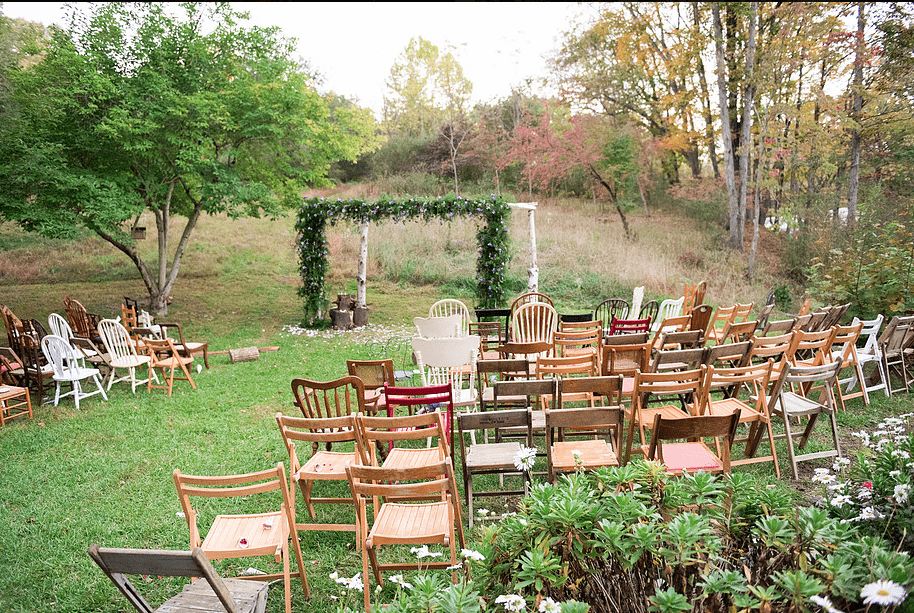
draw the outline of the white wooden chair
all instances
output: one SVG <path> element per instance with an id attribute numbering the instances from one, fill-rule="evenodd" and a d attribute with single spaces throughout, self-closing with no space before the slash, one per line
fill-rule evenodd
<path id="1" fill-rule="evenodd" d="M 461 315 L 461 320 L 458 332 L 460 336 L 465 336 L 469 334 L 469 325 L 471 321 L 471 317 L 469 309 L 462 301 L 455 299 L 443 299 L 434 303 L 430 308 L 429 313 L 429 317 L 444 317 L 454 315 Z"/>
<path id="2" fill-rule="evenodd" d="M 87 368 L 80 364 L 79 357 L 70 344 L 62 337 L 50 334 L 42 339 L 41 345 L 43 354 L 53 369 L 53 376 L 56 386 L 54 405 L 58 405 L 60 398 L 70 395 L 74 396 L 77 410 L 81 399 L 100 393 L 107 400 L 99 375 L 100 371 L 94 368 Z M 81 381 L 92 378 L 98 389 L 93 392 L 83 392 Z M 61 395 L 61 383 L 69 383 L 73 390 Z"/>
<path id="3" fill-rule="evenodd" d="M 158 384 L 158 379 L 151 367 L 151 358 L 147 355 L 138 355 L 134 344 L 124 326 L 114 320 L 107 319 L 99 322 L 98 326 L 99 332 L 106 349 L 110 356 L 111 371 L 108 381 L 107 387 L 109 391 L 113 383 L 130 380 L 133 394 L 138 385 L 148 384 L 150 375 Z M 144 365 L 148 368 L 147 378 L 142 380 L 136 380 L 136 369 Z M 117 368 L 127 369 L 128 375 L 117 379 Z"/>
<path id="4" fill-rule="evenodd" d="M 74 335 L 68 321 L 62 316 L 57 313 L 49 313 L 48 322 L 51 333 L 64 339 L 72 347 L 76 350 L 76 354 L 82 365 L 85 366 L 85 359 L 94 357 L 98 354 L 92 349 L 84 348 L 75 344 L 73 340 Z"/>
<path id="5" fill-rule="evenodd" d="M 659 308 L 658 314 L 651 326 L 651 331 L 656 332 L 660 330 L 663 321 L 668 318 L 675 317 L 682 314 L 681 312 L 685 298 L 684 296 L 677 299 L 668 299 L 661 302 Z"/>
<path id="6" fill-rule="evenodd" d="M 425 318 L 416 316 L 413 320 L 420 337 L 427 338 L 452 338 L 462 336 L 466 336 L 466 333 L 461 334 L 462 315 L 457 314 L 446 316 L 437 316 Z"/>
<path id="7" fill-rule="evenodd" d="M 418 337 L 413 339 L 412 346 L 421 373 L 423 386 L 450 384 L 453 391 L 453 403 L 455 407 L 467 407 L 476 405 L 478 393 L 475 385 L 476 375 L 476 363 L 479 357 L 480 347 L 480 337 L 475 335 L 453 338 L 426 338 Z M 470 383 L 466 386 L 463 385 L 465 378 Z"/>

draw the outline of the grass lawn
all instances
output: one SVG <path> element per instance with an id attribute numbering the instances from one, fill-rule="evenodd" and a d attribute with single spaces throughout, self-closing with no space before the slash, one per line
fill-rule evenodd
<path id="1" fill-rule="evenodd" d="M 227 355 L 211 357 L 212 368 L 194 375 L 198 390 L 181 381 L 170 399 L 162 391 L 130 393 L 129 385 L 115 384 L 106 403 L 98 395 L 86 400 L 78 412 L 68 398 L 59 407 L 37 406 L 33 420 L 18 420 L 0 430 L 0 548 L 8 552 L 6 569 L 0 580 L 0 611 L 124 611 L 128 605 L 85 553 L 92 542 L 111 547 L 187 548 L 189 536 L 172 480 L 173 469 L 200 475 L 250 472 L 289 462 L 273 416 L 278 410 L 292 414 L 290 380 L 299 376 L 323 381 L 344 375 L 346 358 L 392 357 L 399 368 L 407 363 L 406 342 L 413 332 L 409 322 L 445 293 L 434 286 L 418 286 L 386 277 L 369 284 L 372 326 L 360 332 L 296 335 L 282 330 L 300 319 L 289 220 L 204 221 L 183 266 L 168 319 L 181 322 L 188 340 L 207 339 L 211 351 L 253 345 L 277 345 L 279 352 L 264 352 L 258 361 L 230 365 Z M 13 229 L 0 226 L 0 244 L 7 250 L 7 267 L 0 270 L 0 299 L 21 317 L 45 318 L 51 310 L 61 311 L 61 298 L 67 293 L 103 316 L 118 315 L 122 295 L 142 297 L 142 285 L 88 240 L 73 242 L 15 242 Z M 327 577 L 333 571 L 350 577 L 361 570 L 361 558 L 349 533 L 304 533 L 302 544 L 312 591 L 310 602 L 293 581 L 293 610 L 333 610 L 342 588 Z M 848 413 L 839 416 L 842 434 L 873 424 L 883 416 L 912 410 L 910 397 L 879 399 L 865 412 L 859 399 L 849 403 Z M 151 578 L 137 581 L 155 605 L 175 591 L 178 580 Z M 266 571 L 276 566 L 267 559 L 255 558 L 216 565 L 224 574 L 254 566 Z M 346 267 L 355 268 L 354 262 L 336 263 L 328 288 L 350 288 Z M 790 482 L 786 448 L 780 445 L 782 487 L 806 489 L 805 485 Z M 30 282 L 18 277 L 12 259 L 36 263 Z M 283 611 L 281 585 L 271 589 L 267 611 Z M 770 464 L 738 468 L 774 480 Z M 205 530 L 216 511 L 218 502 L 205 506 L 199 523 Z M 510 501 L 482 499 L 478 504 L 499 511 L 510 507 Z M 562 298 L 569 307 L 590 303 L 573 297 Z M 350 241 L 347 229 L 340 229 L 334 241 Z M 348 508 L 329 511 L 344 522 Z M 380 599 L 393 597 L 390 583 Z M 82 258 L 83 268 L 74 267 L 74 259 Z M 478 537 L 468 531 L 469 546 Z M 104 270 L 114 266 L 108 280 Z M 473 297 L 458 294 L 470 304 Z"/>

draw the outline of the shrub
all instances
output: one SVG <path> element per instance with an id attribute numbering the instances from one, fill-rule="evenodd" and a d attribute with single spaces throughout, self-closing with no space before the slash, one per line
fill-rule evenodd
<path id="1" fill-rule="evenodd" d="M 660 464 L 640 461 L 621 468 L 609 468 L 566 476 L 558 486 L 538 486 L 524 501 L 521 512 L 485 529 L 481 551 L 487 557 L 476 586 L 484 594 L 506 589 L 515 591 L 530 601 L 548 597 L 558 601 L 575 599 L 590 605 L 594 611 L 646 612 L 759 610 L 776 612 L 810 610 L 813 596 L 846 611 L 854 608 L 872 577 L 891 580 L 905 590 L 913 581 L 914 563 L 878 537 L 860 537 L 855 525 L 830 518 L 826 510 L 812 507 L 796 508 L 792 496 L 737 473 L 725 479 L 701 473 L 676 479 L 667 479 Z"/>

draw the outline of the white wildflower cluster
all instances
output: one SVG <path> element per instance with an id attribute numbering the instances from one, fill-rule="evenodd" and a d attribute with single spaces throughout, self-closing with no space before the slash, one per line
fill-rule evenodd
<path id="1" fill-rule="evenodd" d="M 539 613 L 561 613 L 562 609 L 560 604 L 555 602 L 552 598 L 544 598 L 540 603 L 538 609 Z"/>
<path id="2" fill-rule="evenodd" d="M 420 559 L 427 557 L 438 557 L 442 556 L 442 552 L 431 552 L 426 544 L 421 547 L 411 547 L 410 552 L 416 555 Z"/>
<path id="3" fill-rule="evenodd" d="M 520 449 L 513 459 L 514 466 L 520 471 L 527 472 L 533 468 L 535 462 L 537 450 L 533 447 L 521 447 Z"/>
<path id="4" fill-rule="evenodd" d="M 333 572 L 328 576 L 337 583 L 343 585 L 348 589 L 362 591 L 364 587 L 361 575 L 357 574 L 350 578 L 342 577 L 339 576 L 338 572 Z"/>
<path id="5" fill-rule="evenodd" d="M 526 601 L 522 596 L 514 594 L 510 594 L 508 595 L 502 595 L 497 597 L 495 601 L 496 604 L 503 604 L 505 611 L 512 612 L 522 611 L 526 609 Z"/>
<path id="6" fill-rule="evenodd" d="M 412 589 L 413 585 L 404 580 L 402 574 L 397 574 L 389 577 L 389 581 L 397 585 L 398 585 L 404 589 Z"/>
<path id="7" fill-rule="evenodd" d="M 465 549 L 461 549 L 461 556 L 467 559 L 477 561 L 485 561 L 485 556 L 479 552 L 474 550 L 463 548 Z"/>
<path id="8" fill-rule="evenodd" d="M 844 613 L 836 608 L 828 597 L 816 595 L 814 595 L 809 598 L 813 603 L 819 606 L 826 613 Z"/>

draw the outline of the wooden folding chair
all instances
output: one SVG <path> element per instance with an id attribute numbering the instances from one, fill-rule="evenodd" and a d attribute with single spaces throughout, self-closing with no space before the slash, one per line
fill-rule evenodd
<path id="1" fill-rule="evenodd" d="M 651 428 L 658 414 L 668 419 L 678 419 L 688 415 L 699 415 L 702 386 L 705 375 L 701 369 L 692 370 L 657 373 L 639 372 L 635 374 L 634 390 L 628 436 L 627 437 L 625 462 L 627 462 L 633 449 L 635 432 L 637 428 L 641 443 L 637 451 L 647 456 L 649 448 L 644 430 Z M 659 406 L 649 406 L 651 395 L 665 402 Z M 675 397 L 677 405 L 665 404 Z"/>
<path id="2" fill-rule="evenodd" d="M 270 556 L 283 563 L 283 572 L 249 576 L 248 580 L 267 581 L 283 579 L 286 613 L 291 613 L 291 579 L 289 545 L 291 539 L 305 597 L 311 596 L 298 537 L 292 530 L 295 524 L 283 462 L 278 462 L 275 468 L 247 474 L 220 476 L 202 476 L 186 475 L 176 468 L 173 477 L 190 532 L 190 548 L 200 547 L 209 560 Z M 247 514 L 217 515 L 206 536 L 202 537 L 198 524 L 198 511 L 191 503 L 191 497 L 218 498 L 234 498 L 233 509 L 237 509 L 239 500 L 277 490 L 281 491 L 282 499 L 280 510 L 273 512 Z"/>
<path id="3" fill-rule="evenodd" d="M 147 392 L 153 388 L 168 389 L 168 396 L 172 395 L 174 380 L 186 380 L 191 384 L 192 388 L 197 389 L 187 366 L 192 363 L 194 358 L 185 356 L 180 354 L 170 338 L 159 340 L 147 337 L 143 339 L 150 358 L 150 370 L 157 369 L 161 371 L 164 381 L 163 385 L 153 385 L 151 377 L 147 379 Z M 183 377 L 175 376 L 178 369 L 184 373 Z"/>
<path id="4" fill-rule="evenodd" d="M 402 545 L 435 544 L 449 547 L 450 561 L 422 562 L 425 568 L 440 568 L 457 567 L 457 547 L 466 548 L 458 493 L 451 463 L 445 460 L 431 465 L 406 469 L 381 468 L 372 466 L 353 465 L 347 468 L 353 499 L 357 512 L 362 553 L 364 606 L 366 611 L 371 611 L 369 579 L 369 563 L 378 586 L 383 584 L 382 573 L 394 570 L 409 570 L 416 567 L 415 557 L 406 562 L 379 562 L 377 552 L 380 545 Z M 367 505 L 369 498 L 385 500 L 375 511 L 373 524 L 368 523 Z M 392 502 L 394 501 L 431 499 L 431 502 Z M 456 582 L 456 571 L 451 578 Z"/>
<path id="5" fill-rule="evenodd" d="M 729 307 L 719 307 L 712 318 L 707 329 L 706 336 L 708 342 L 715 344 L 721 344 L 723 339 L 723 328 L 733 319 L 738 305 L 733 305 Z"/>
<path id="6" fill-rule="evenodd" d="M 360 447 L 363 454 L 362 464 L 390 468 L 407 468 L 432 464 L 445 459 L 451 460 L 451 439 L 448 434 L 443 414 L 437 409 L 448 403 L 450 396 L 450 385 L 425 388 L 396 388 L 397 394 L 387 396 L 389 416 L 378 416 L 358 415 L 357 425 L 362 443 Z M 407 403 L 420 407 L 420 411 L 412 415 L 394 415 L 395 408 Z M 409 442 L 423 440 L 434 441 L 436 446 L 418 448 L 407 446 Z M 378 455 L 384 453 L 383 463 L 379 464 Z"/>
<path id="7" fill-rule="evenodd" d="M 623 375 L 622 397 L 631 399 L 634 393 L 634 377 L 639 372 L 645 372 L 649 370 L 652 342 L 642 342 L 629 345 L 604 345 L 600 373 L 604 376 Z"/>
<path id="8" fill-rule="evenodd" d="M 830 359 L 837 359 L 841 361 L 842 365 L 836 385 L 837 398 L 842 411 L 846 411 L 845 400 L 857 397 L 863 397 L 864 406 L 869 406 L 869 399 L 865 384 L 861 386 L 860 390 L 854 394 L 845 394 L 842 389 L 842 385 L 849 382 L 850 378 L 842 380 L 840 376 L 840 372 L 848 368 L 853 369 L 853 378 L 859 381 L 864 381 L 861 363 L 856 350 L 856 345 L 863 329 L 863 322 L 855 318 L 854 323 L 847 326 L 835 325 L 835 335 L 833 339 Z"/>
<path id="9" fill-rule="evenodd" d="M 704 415 L 670 419 L 658 414 L 654 418 L 650 447 L 646 457 L 664 464 L 669 474 L 681 474 L 687 472 L 729 473 L 731 468 L 730 449 L 739 418 L 739 412 L 735 411 L 729 415 Z M 718 453 L 713 452 L 701 439 L 710 438 L 726 438 Z M 687 439 L 687 442 L 669 443 L 663 441 Z"/>
<path id="10" fill-rule="evenodd" d="M 238 579 L 221 579 L 199 546 L 187 551 L 102 548 L 95 544 L 89 546 L 89 555 L 139 613 L 198 613 L 222 611 L 229 613 L 264 613 L 269 585 Z M 144 576 L 161 576 L 197 577 L 205 579 L 186 585 L 181 593 L 173 597 L 156 609 L 150 605 L 125 575 L 140 574 Z"/>

